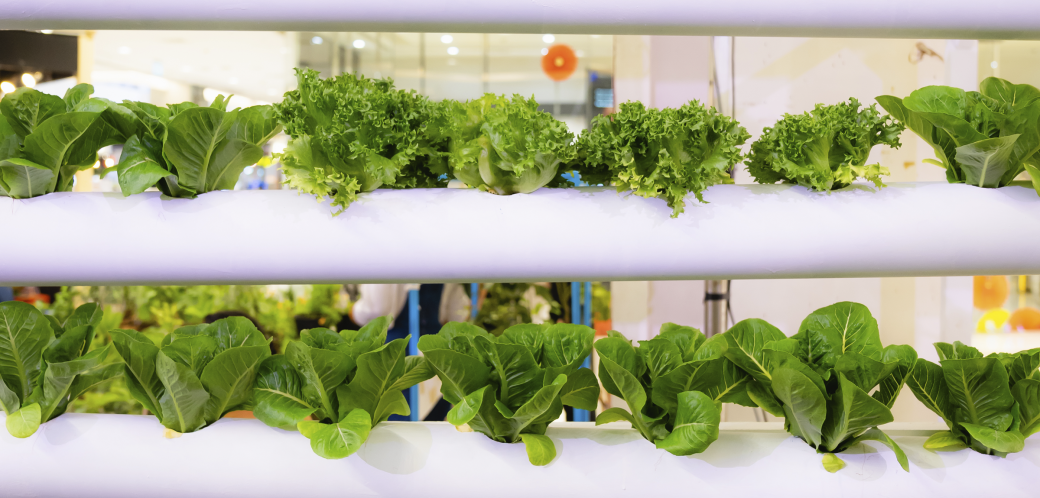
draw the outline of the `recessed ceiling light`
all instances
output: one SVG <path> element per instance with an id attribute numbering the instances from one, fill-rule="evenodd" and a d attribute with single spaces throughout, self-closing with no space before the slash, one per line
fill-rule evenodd
<path id="1" fill-rule="evenodd" d="M 16 89 L 15 85 L 9 81 L 0 82 L 0 92 L 5 93 L 13 93 Z"/>
<path id="2" fill-rule="evenodd" d="M 45 30 L 40 30 L 40 33 L 44 34 L 48 34 L 48 35 L 53 33 L 53 30 L 47 29 L 43 29 Z"/>
<path id="3" fill-rule="evenodd" d="M 21 76 L 21 80 L 24 86 L 32 88 L 36 85 L 37 81 L 33 75 L 29 73 L 23 73 Z"/>
<path id="4" fill-rule="evenodd" d="M 323 42 L 323 38 L 319 36 L 316 36 L 312 37 L 311 42 L 314 45 L 321 45 Z"/>
<path id="5" fill-rule="evenodd" d="M 453 42 L 453 37 L 450 35 L 445 34 L 447 35 L 444 35 L 440 38 L 441 42 L 445 44 L 449 44 Z"/>
<path id="6" fill-rule="evenodd" d="M 357 40 L 356 40 L 352 43 L 353 47 L 359 49 L 363 49 L 366 45 L 365 41 L 360 39 L 359 39 Z"/>
<path id="7" fill-rule="evenodd" d="M 458 47 L 452 46 L 447 48 L 447 53 L 452 56 L 460 54 L 459 53 L 459 51 Z"/>
<path id="8" fill-rule="evenodd" d="M 542 39 L 544 43 L 554 43 L 555 39 L 554 35 L 550 34 L 547 34 L 543 35 Z"/>
<path id="9" fill-rule="evenodd" d="M 132 52 L 131 51 L 130 47 L 126 46 L 122 46 L 118 48 L 118 53 L 121 55 L 128 55 Z"/>

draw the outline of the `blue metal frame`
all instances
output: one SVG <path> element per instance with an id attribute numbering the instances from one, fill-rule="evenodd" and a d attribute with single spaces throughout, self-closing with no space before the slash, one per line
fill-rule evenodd
<path id="1" fill-rule="evenodd" d="M 419 300 L 419 290 L 410 290 L 408 293 L 409 330 L 410 338 L 408 348 L 408 355 L 415 356 L 419 354 L 417 345 L 420 335 Z M 409 406 L 410 410 L 409 421 L 419 421 L 419 388 L 417 384 L 409 388 Z"/>
<path id="2" fill-rule="evenodd" d="M 470 283 L 471 297 L 471 319 L 475 319 L 477 315 L 478 309 L 478 303 L 479 283 Z"/>
<path id="3" fill-rule="evenodd" d="M 571 309 L 572 313 L 571 322 L 576 324 L 580 323 L 590 327 L 592 326 L 591 312 L 592 312 L 592 282 L 571 282 Z M 587 422 L 591 421 L 591 415 L 587 410 L 579 409 L 573 409 L 573 419 L 577 422 Z M 591 357 L 587 357 L 584 361 L 582 367 L 591 368 Z M 584 290 L 584 299 L 581 298 L 582 290 Z"/>

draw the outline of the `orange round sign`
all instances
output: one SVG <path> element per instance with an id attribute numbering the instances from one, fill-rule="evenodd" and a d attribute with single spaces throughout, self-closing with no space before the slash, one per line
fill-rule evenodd
<path id="1" fill-rule="evenodd" d="M 573 74 L 577 67 L 577 57 L 574 52 L 569 46 L 560 44 L 550 47 L 547 53 L 543 56 L 541 61 L 543 70 L 553 81 L 562 81 L 567 79 Z"/>

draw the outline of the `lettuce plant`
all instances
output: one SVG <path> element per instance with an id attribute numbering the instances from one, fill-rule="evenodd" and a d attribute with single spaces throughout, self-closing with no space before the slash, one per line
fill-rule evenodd
<path id="1" fill-rule="evenodd" d="M 572 144 L 574 137 L 565 124 L 553 118 L 551 114 L 538 110 L 538 104 L 533 98 L 527 99 L 515 94 L 512 99 L 492 94 L 486 94 L 481 98 L 464 103 L 444 101 L 445 134 L 450 138 L 449 163 L 455 177 L 469 186 L 497 194 L 531 193 L 556 179 L 560 165 L 574 160 L 575 151 Z"/>
<path id="2" fill-rule="evenodd" d="M 71 190 L 75 172 L 92 167 L 97 160 L 97 151 L 102 147 L 122 142 L 125 138 L 123 126 L 126 110 L 109 101 L 88 97 L 93 91 L 92 85 L 80 84 L 68 90 L 63 98 L 43 93 L 25 86 L 5 96 L 0 103 L 0 195 L 16 198 L 29 198 L 53 192 Z"/>
<path id="3" fill-rule="evenodd" d="M 145 103 L 125 101 L 122 106 L 128 110 L 130 133 L 126 141 L 117 169 L 120 186 L 124 196 L 139 193 L 154 185 L 167 195 L 175 197 L 191 197 L 211 191 L 233 189 L 244 168 L 257 162 L 263 155 L 263 145 L 281 130 L 271 106 L 257 106 L 227 111 L 228 100 L 221 95 L 217 97 L 209 107 L 201 107 L 189 102 L 161 108 Z"/>
<path id="4" fill-rule="evenodd" d="M 122 374 L 118 365 L 104 363 L 109 351 L 109 345 L 91 351 L 91 345 L 103 314 L 96 304 L 83 304 L 62 324 L 28 304 L 19 302 L 0 302 L 0 408 L 7 414 L 6 427 L 12 436 L 24 438 L 34 434 L 40 425 L 64 413 L 69 402 L 93 386 Z"/>
<path id="5" fill-rule="evenodd" d="M 875 105 L 862 109 L 858 99 L 852 98 L 847 102 L 826 106 L 818 103 L 813 111 L 797 115 L 787 114 L 771 128 L 766 128 L 760 138 L 752 144 L 747 163 L 748 170 L 758 183 L 771 184 L 778 182 L 793 183 L 819 191 L 828 191 L 848 186 L 858 177 L 869 180 L 879 187 L 883 187 L 880 177 L 890 172 L 879 164 L 867 165 L 868 154 L 875 145 L 882 144 L 895 148 L 900 147 L 899 135 L 906 127 L 875 111 Z"/>
<path id="6" fill-rule="evenodd" d="M 907 383 L 915 396 L 926 406 L 942 418 L 950 430 L 936 433 L 925 442 L 925 448 L 933 450 L 953 450 L 969 447 L 982 454 L 1003 456 L 1023 450 L 1025 439 L 1040 430 L 1040 349 L 1025 351 L 1014 354 L 995 353 L 985 357 L 976 349 L 958 342 L 952 343 L 935 343 L 940 360 L 939 365 L 920 358 Z"/>
<path id="7" fill-rule="evenodd" d="M 763 320 L 752 319 L 739 322 L 725 334 L 729 346 L 724 355 L 753 377 L 746 388 L 750 399 L 774 416 L 785 417 L 785 429 L 824 455 L 823 466 L 831 473 L 844 467 L 844 462 L 836 455 L 864 440 L 875 440 L 887 445 L 894 451 L 901 466 L 908 471 L 908 460 L 898 445 L 876 426 L 894 421 L 890 409 L 918 360 L 916 353 L 910 346 L 900 345 L 881 346 L 878 324 L 866 307 L 858 303 L 842 302 L 815 311 L 803 321 L 797 334 L 791 338 Z"/>
<path id="8" fill-rule="evenodd" d="M 1035 189 L 1040 193 L 1040 159 L 1036 154 L 1040 147 L 1040 90 L 1027 84 L 1015 85 L 1001 78 L 989 77 L 982 81 L 979 92 L 967 92 L 957 88 L 944 86 L 929 86 L 916 90 L 903 100 L 889 95 L 877 97 L 878 102 L 894 117 L 905 124 L 932 147 L 938 160 L 924 160 L 946 169 L 948 183 L 962 183 L 989 188 L 1006 186 L 1024 170 L 1029 173 Z"/>
<path id="9" fill-rule="evenodd" d="M 316 195 L 319 200 L 330 196 L 333 206 L 345 209 L 356 199 L 359 192 L 369 192 L 382 186 L 419 188 L 446 186 L 447 167 L 443 156 L 446 140 L 441 134 L 426 129 L 438 121 L 439 107 L 413 91 L 395 90 L 391 79 L 370 79 L 354 74 L 345 74 L 322 80 L 316 70 L 297 69 L 298 88 L 285 94 L 283 101 L 273 107 L 291 139 L 281 158 L 288 185 L 303 192 Z"/>
<path id="10" fill-rule="evenodd" d="M 421 356 L 407 356 L 408 339 L 404 338 L 385 343 L 391 317 L 380 317 L 358 331 L 345 330 L 338 334 L 323 328 L 306 330 L 301 333 L 301 341 L 289 343 L 284 354 L 274 355 L 263 362 L 256 380 L 252 409 L 256 417 L 268 425 L 275 427 L 295 427 L 310 440 L 312 449 L 317 455 L 330 459 L 344 458 L 357 451 L 367 438 L 372 427 L 388 419 L 391 414 L 410 415 L 409 405 L 401 391 L 434 376 Z"/>
<path id="11" fill-rule="evenodd" d="M 733 183 L 728 173 L 741 158 L 740 147 L 751 135 L 734 120 L 719 113 L 713 108 L 706 108 L 697 101 L 691 101 L 680 108 L 652 109 L 638 102 L 621 103 L 619 113 L 595 117 L 590 128 L 579 137 L 577 144 L 579 159 L 575 167 L 584 182 L 591 184 L 614 184 L 619 192 L 629 190 L 643 197 L 663 198 L 673 210 L 673 218 L 683 212 L 686 195 L 691 192 L 703 203 L 702 192 L 710 186 L 721 183 Z"/>
<path id="12" fill-rule="evenodd" d="M 530 462 L 535 465 L 547 465 L 556 457 L 556 450 L 552 441 L 544 434 L 549 423 L 560 417 L 565 405 L 593 411 L 597 405 L 599 385 L 592 371 L 580 366 L 592 349 L 594 331 L 586 326 L 570 324 L 537 325 L 523 324 L 512 326 L 497 337 L 474 325 L 450 321 L 435 335 L 422 336 L 418 345 L 430 367 L 442 381 L 441 391 L 445 399 L 454 406 L 447 415 L 447 421 L 458 427 L 466 425 L 498 442 L 507 443 L 523 442 Z"/>
<path id="13" fill-rule="evenodd" d="M 113 330 L 111 333 L 116 350 L 124 362 L 124 374 L 130 393 L 167 428 L 180 433 L 194 432 L 218 420 L 228 412 L 248 407 L 253 395 L 253 383 L 261 363 L 271 355 L 268 341 L 249 319 L 242 317 L 229 317 L 207 324 L 183 327 L 164 337 L 158 346 L 143 334 L 132 330 Z"/>
<path id="14" fill-rule="evenodd" d="M 628 421 L 647 440 L 675 455 L 689 455 L 702 452 L 718 437 L 722 402 L 730 402 L 748 406 L 756 406 L 747 395 L 746 386 L 750 376 L 724 357 L 728 345 L 723 333 L 707 341 L 701 332 L 693 328 L 668 323 L 663 326 L 659 335 L 648 341 L 641 341 L 637 347 L 617 332 L 611 331 L 609 336 L 594 343 L 600 359 L 599 373 L 604 389 L 626 401 L 629 411 L 619 407 L 610 408 L 597 416 L 596 425 L 622 420 Z"/>

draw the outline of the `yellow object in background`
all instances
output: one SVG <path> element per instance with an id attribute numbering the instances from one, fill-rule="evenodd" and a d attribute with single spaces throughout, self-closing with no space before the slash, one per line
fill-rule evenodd
<path id="1" fill-rule="evenodd" d="M 1008 322 L 1012 331 L 1040 331 L 1040 310 L 1029 307 L 1024 307 L 1015 311 L 1008 320 Z"/>
<path id="2" fill-rule="evenodd" d="M 1009 319 L 1010 313 L 1003 309 L 995 309 L 986 312 L 979 320 L 977 324 L 977 332 L 998 332 Z"/>
<path id="3" fill-rule="evenodd" d="M 1008 298 L 1009 292 L 1007 278 L 1004 276 L 975 276 L 973 283 L 973 303 L 976 308 L 982 310 L 988 310 L 1002 307 Z"/>

